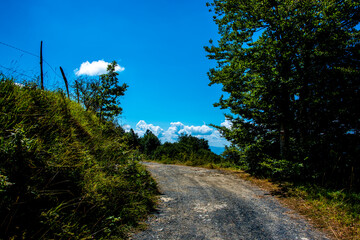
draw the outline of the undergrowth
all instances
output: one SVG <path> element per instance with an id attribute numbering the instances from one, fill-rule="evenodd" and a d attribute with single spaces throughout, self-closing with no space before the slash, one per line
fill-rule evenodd
<path id="1" fill-rule="evenodd" d="M 310 209 L 303 209 L 305 213 L 311 217 L 317 223 L 334 235 L 338 239 L 360 239 L 360 194 L 355 192 L 351 192 L 344 190 L 333 189 L 321 187 L 311 184 L 291 184 L 287 191 L 288 197 L 297 197 L 305 200 Z"/>
<path id="2" fill-rule="evenodd" d="M 139 154 L 129 149 L 123 130 L 111 122 L 101 122 L 93 112 L 83 110 L 81 105 L 70 100 L 60 91 L 54 92 L 40 90 L 31 83 L 19 88 L 12 80 L 0 75 L 0 239 L 117 239 L 126 238 L 126 233 L 148 214 L 154 207 L 154 196 L 157 190 L 155 183 L 143 166 L 138 164 Z"/>

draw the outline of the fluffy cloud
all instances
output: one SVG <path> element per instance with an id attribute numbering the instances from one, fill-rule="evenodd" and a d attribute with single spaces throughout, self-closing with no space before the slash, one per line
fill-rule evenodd
<path id="1" fill-rule="evenodd" d="M 89 61 L 83 62 L 80 67 L 80 69 L 75 69 L 75 72 L 76 76 L 85 75 L 91 76 L 95 76 L 107 73 L 107 67 L 109 64 L 110 63 L 103 61 L 105 60 L 100 60 L 98 61 L 94 61 L 90 63 Z M 120 72 L 124 71 L 126 69 L 125 68 L 118 65 L 115 67 L 115 71 Z"/>
<path id="2" fill-rule="evenodd" d="M 221 123 L 222 128 L 223 127 L 227 127 L 225 128 L 231 129 L 232 127 L 232 122 L 230 120 L 226 119 L 225 118 L 225 122 Z"/>
<path id="3" fill-rule="evenodd" d="M 185 125 L 180 122 L 172 122 L 171 121 L 169 129 L 163 132 L 160 140 L 163 142 L 175 142 L 180 134 L 179 132 L 183 129 L 184 129 Z"/>
<path id="4" fill-rule="evenodd" d="M 185 127 L 178 132 L 181 134 L 186 134 L 195 136 L 196 135 L 211 135 L 213 133 L 214 129 L 204 124 L 205 125 L 199 126 L 183 126 Z"/>
<path id="5" fill-rule="evenodd" d="M 175 142 L 181 134 L 186 134 L 205 139 L 209 141 L 209 145 L 215 147 L 222 147 L 229 144 L 221 135 L 219 131 L 213 128 L 206 125 L 198 126 L 187 126 L 180 122 L 170 122 L 170 126 L 167 130 L 163 130 L 160 126 L 155 126 L 152 124 L 147 124 L 143 119 L 137 123 L 135 131 L 139 136 L 143 136 L 148 128 L 150 130 L 163 142 Z M 230 124 L 225 121 L 225 122 L 220 125 L 226 124 Z"/>
<path id="6" fill-rule="evenodd" d="M 139 136 L 143 136 L 148 129 L 152 131 L 156 136 L 160 137 L 160 136 L 163 131 L 163 129 L 158 126 L 154 126 L 153 124 L 148 124 L 143 120 L 141 120 L 137 123 L 135 131 Z"/>
<path id="7" fill-rule="evenodd" d="M 129 132 L 131 130 L 131 126 L 127 124 L 123 125 L 122 128 L 126 131 L 124 132 Z"/>
<path id="8" fill-rule="evenodd" d="M 214 130 L 211 135 L 204 135 L 201 137 L 209 141 L 209 146 L 216 147 L 224 147 L 226 145 L 230 145 L 230 143 L 224 138 L 223 138 L 218 130 Z"/>

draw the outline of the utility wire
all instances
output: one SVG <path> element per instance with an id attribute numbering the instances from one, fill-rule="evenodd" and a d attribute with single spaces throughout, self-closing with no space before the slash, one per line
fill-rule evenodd
<path id="1" fill-rule="evenodd" d="M 36 77 L 32 77 L 28 75 L 21 73 L 13 69 L 5 67 L 1 65 L 0 66 L 1 67 L 8 70 L 9 71 L 11 71 L 17 73 L 17 74 L 25 76 L 31 79 L 35 78 Z"/>
<path id="2" fill-rule="evenodd" d="M 56 72 L 51 66 L 48 62 L 43 59 L 43 60 L 50 68 L 55 74 L 58 78 L 63 79 L 63 78 L 56 73 Z"/>
<path id="3" fill-rule="evenodd" d="M 0 41 L 0 45 L 1 44 L 8 47 L 12 48 L 27 54 L 31 55 L 35 57 L 39 58 L 41 57 L 35 54 L 21 49 L 8 44 Z M 57 73 L 49 63 L 44 59 L 43 58 L 43 62 L 45 62 L 55 74 L 58 78 L 62 79 L 62 77 L 57 74 Z"/>
<path id="4" fill-rule="evenodd" d="M 32 53 L 18 48 L 8 44 L 4 43 L 0 41 L 0 44 L 4 45 L 8 47 L 12 48 L 25 53 L 36 57 L 39 58 L 41 58 L 37 55 Z"/>

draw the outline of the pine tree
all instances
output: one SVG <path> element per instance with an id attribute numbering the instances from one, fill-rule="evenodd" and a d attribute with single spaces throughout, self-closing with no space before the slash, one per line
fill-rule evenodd
<path id="1" fill-rule="evenodd" d="M 233 128 L 218 127 L 224 136 L 241 150 L 253 169 L 260 169 L 268 159 L 283 159 L 304 165 L 309 175 L 312 167 L 321 168 L 325 161 L 331 162 L 331 158 L 346 159 L 341 168 L 336 166 L 341 171 L 349 173 L 349 167 L 344 171 L 345 166 L 357 166 L 351 156 L 355 156 L 355 150 L 359 145 L 353 145 L 354 149 L 345 151 L 344 143 L 356 138 L 359 144 L 359 138 L 354 135 L 360 128 L 359 124 L 360 114 L 357 108 L 360 104 L 359 96 L 360 84 L 359 76 L 360 34 L 357 28 L 360 18 L 360 4 L 353 0 L 324 0 L 320 1 L 306 0 L 302 1 L 292 0 L 264 0 L 260 1 L 250 0 L 214 0 L 209 6 L 214 13 L 221 37 L 217 44 L 205 47 L 209 59 L 217 60 L 218 66 L 208 73 L 211 84 L 222 84 L 223 91 L 227 93 L 215 106 L 230 110 L 231 114 L 225 116 L 233 122 Z"/>
<path id="2" fill-rule="evenodd" d="M 112 119 L 122 113 L 122 108 L 118 105 L 120 104 L 119 97 L 124 95 L 124 92 L 128 89 L 128 85 L 124 83 L 121 85 L 119 85 L 118 74 L 115 69 L 117 65 L 116 61 L 114 61 L 110 64 L 109 64 L 107 69 L 108 73 L 100 75 L 100 86 L 94 86 L 99 94 L 98 94 L 97 98 L 97 102 L 99 107 L 99 115 L 100 119 Z"/>

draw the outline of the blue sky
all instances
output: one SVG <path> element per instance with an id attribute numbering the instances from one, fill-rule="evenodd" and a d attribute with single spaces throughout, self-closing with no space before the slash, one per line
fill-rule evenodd
<path id="1" fill-rule="evenodd" d="M 64 0 L 60 1 L 30 0 L 2 1 L 2 13 L 0 17 L 0 42 L 39 56 L 40 41 L 43 40 L 43 55 L 46 62 L 44 68 L 45 74 L 45 87 L 50 88 L 63 87 L 59 66 L 63 68 L 69 80 L 75 80 L 77 70 L 84 74 L 89 70 L 100 70 L 102 62 L 118 61 L 120 82 L 127 82 L 129 88 L 122 100 L 123 113 L 118 122 L 126 128 L 131 127 L 141 135 L 146 129 L 150 129 L 164 141 L 173 141 L 182 132 L 208 139 L 211 146 L 221 147 L 226 143 L 215 129 L 209 126 L 210 123 L 218 125 L 227 124 L 222 111 L 212 105 L 222 95 L 221 86 L 208 87 L 207 71 L 216 64 L 207 59 L 203 46 L 207 45 L 209 40 L 218 38 L 217 28 L 206 6 L 207 0 L 185 0 L 181 1 L 165 0 L 149 0 L 132 1 L 118 0 L 88 1 Z M 0 71 L 7 73 L 13 72 L 20 79 L 39 75 L 39 58 L 0 43 Z M 88 69 L 80 68 L 85 66 L 86 61 Z"/>

